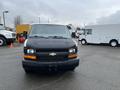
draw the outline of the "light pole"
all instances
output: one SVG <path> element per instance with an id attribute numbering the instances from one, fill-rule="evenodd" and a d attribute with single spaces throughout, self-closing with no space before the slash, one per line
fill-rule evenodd
<path id="1" fill-rule="evenodd" d="M 3 23 L 4 27 L 6 27 L 5 23 L 6 25 L 5 20 L 5 13 L 8 13 L 8 11 L 3 11 Z"/>

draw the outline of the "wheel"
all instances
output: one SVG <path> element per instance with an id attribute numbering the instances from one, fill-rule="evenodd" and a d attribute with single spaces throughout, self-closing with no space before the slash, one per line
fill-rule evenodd
<path id="1" fill-rule="evenodd" d="M 112 40 L 110 43 L 110 46 L 115 47 L 119 44 L 118 43 L 116 40 Z"/>
<path id="2" fill-rule="evenodd" d="M 87 43 L 86 40 L 82 39 L 84 40 L 81 40 L 81 44 L 84 45 L 88 44 Z"/>
<path id="3" fill-rule="evenodd" d="M 2 46 L 6 45 L 6 39 L 2 37 L 0 37 L 0 46 Z"/>

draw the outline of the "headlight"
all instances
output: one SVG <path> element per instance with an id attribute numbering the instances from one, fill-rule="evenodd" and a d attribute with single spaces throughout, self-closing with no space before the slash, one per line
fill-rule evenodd
<path id="1" fill-rule="evenodd" d="M 34 54 L 35 52 L 35 50 L 33 49 L 27 49 L 27 53 L 30 54 Z"/>
<path id="2" fill-rule="evenodd" d="M 72 48 L 70 50 L 69 48 L 69 53 L 76 53 L 76 49 Z"/>
<path id="3" fill-rule="evenodd" d="M 6 37 L 12 38 L 12 34 L 7 34 L 9 33 L 5 34 Z"/>

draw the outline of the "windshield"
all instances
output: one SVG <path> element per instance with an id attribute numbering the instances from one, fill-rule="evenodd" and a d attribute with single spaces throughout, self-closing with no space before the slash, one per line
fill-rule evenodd
<path id="1" fill-rule="evenodd" d="M 32 25 L 32 29 L 29 36 L 32 37 L 30 36 L 35 36 L 48 37 L 58 37 L 71 38 L 70 33 L 66 26 L 62 25 L 43 25 L 45 24 L 41 25 L 40 24 L 36 25 Z"/>

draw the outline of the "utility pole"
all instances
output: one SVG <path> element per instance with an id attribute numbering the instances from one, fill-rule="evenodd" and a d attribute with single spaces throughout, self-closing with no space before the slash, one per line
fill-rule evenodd
<path id="1" fill-rule="evenodd" d="M 1 21 L 1 15 L 0 18 L 0 24 L 2 24 Z"/>
<path id="2" fill-rule="evenodd" d="M 39 25 L 41 23 L 41 19 L 42 18 L 38 17 L 39 21 Z"/>
<path id="3" fill-rule="evenodd" d="M 48 19 L 48 23 L 50 23 L 49 17 Z"/>
<path id="4" fill-rule="evenodd" d="M 5 13 L 8 13 L 8 11 L 3 11 L 3 24 L 5 28 L 6 26 L 5 17 Z"/>

